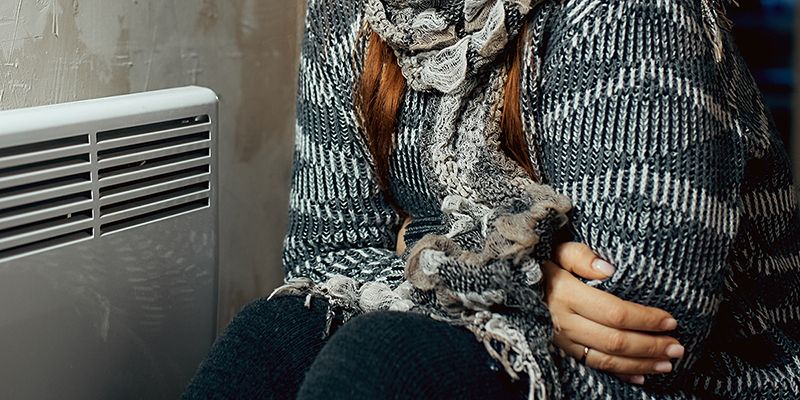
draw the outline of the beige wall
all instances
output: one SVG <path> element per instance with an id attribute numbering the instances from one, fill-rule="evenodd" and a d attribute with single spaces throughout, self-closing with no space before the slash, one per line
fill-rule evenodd
<path id="1" fill-rule="evenodd" d="M 225 323 L 245 302 L 269 292 L 281 279 L 280 261 L 281 241 L 285 231 L 294 113 L 295 77 L 299 29 L 303 4 L 302 0 L 0 0 L 0 109 L 10 109 L 194 84 L 212 87 L 221 97 L 220 183 L 221 231 L 220 322 Z"/>

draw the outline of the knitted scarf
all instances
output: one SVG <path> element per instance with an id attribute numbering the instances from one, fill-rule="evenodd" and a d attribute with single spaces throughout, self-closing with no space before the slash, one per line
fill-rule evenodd
<path id="1" fill-rule="evenodd" d="M 367 0 L 365 15 L 370 26 L 394 51 L 410 88 L 421 91 L 436 91 L 443 95 L 432 132 L 432 165 L 444 197 L 441 207 L 445 235 L 428 234 L 414 244 L 407 253 L 406 281 L 395 288 L 376 282 L 360 283 L 348 277 L 339 276 L 318 284 L 305 279 L 291 281 L 272 294 L 320 295 L 330 300 L 330 317 L 337 312 L 343 313 L 345 320 L 360 313 L 378 310 L 394 310 L 418 312 L 471 330 L 513 379 L 526 374 L 531 382 L 529 398 L 560 397 L 557 375 L 549 350 L 552 334 L 550 315 L 542 299 L 541 262 L 549 257 L 553 233 L 566 223 L 571 202 L 551 188 L 532 181 L 521 167 L 504 154 L 500 146 L 500 120 L 507 71 L 501 57 L 508 44 L 521 30 L 525 17 L 537 0 Z"/>

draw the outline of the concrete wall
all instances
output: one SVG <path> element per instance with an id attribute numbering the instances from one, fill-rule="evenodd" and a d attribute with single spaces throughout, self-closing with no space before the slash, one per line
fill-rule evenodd
<path id="1" fill-rule="evenodd" d="M 194 84 L 212 87 L 221 97 L 220 185 L 221 227 L 221 264 L 220 323 L 225 324 L 240 307 L 251 299 L 268 293 L 281 279 L 280 261 L 281 241 L 285 232 L 287 201 L 293 138 L 295 79 L 300 28 L 304 2 L 300 0 L 0 0 L 0 109 L 10 109 Z"/>

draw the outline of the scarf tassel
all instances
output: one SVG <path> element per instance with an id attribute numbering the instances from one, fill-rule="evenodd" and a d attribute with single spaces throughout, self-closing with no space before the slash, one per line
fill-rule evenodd
<path id="1" fill-rule="evenodd" d="M 726 16 L 726 3 L 734 5 L 738 7 L 738 3 L 734 0 L 702 0 L 701 5 L 701 9 L 705 23 L 704 28 L 706 35 L 711 42 L 715 60 L 718 63 L 722 61 L 724 57 L 723 31 L 730 31 L 734 23 Z"/>

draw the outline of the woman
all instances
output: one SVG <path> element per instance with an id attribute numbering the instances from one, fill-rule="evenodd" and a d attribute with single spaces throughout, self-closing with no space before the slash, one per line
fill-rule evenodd
<path id="1" fill-rule="evenodd" d="M 234 320 L 188 388 L 184 397 L 253 398 L 600 398 L 797 398 L 800 394 L 800 223 L 787 160 L 763 101 L 732 40 L 722 6 L 717 0 L 607 0 L 603 1 L 511 0 L 317 0 L 309 3 L 301 65 L 296 158 L 284 258 L 288 283 L 270 299 L 251 304 Z"/>

